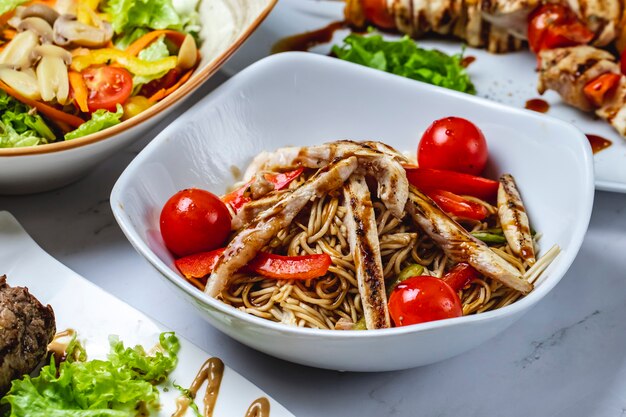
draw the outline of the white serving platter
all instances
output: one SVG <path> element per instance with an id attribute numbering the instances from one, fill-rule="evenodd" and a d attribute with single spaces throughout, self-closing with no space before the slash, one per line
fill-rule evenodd
<path id="1" fill-rule="evenodd" d="M 26 286 L 42 303 L 51 305 L 55 312 L 58 331 L 68 328 L 75 329 L 84 345 L 90 358 L 104 358 L 109 350 L 108 336 L 113 334 L 119 336 L 126 346 L 142 345 L 148 349 L 158 341 L 158 335 L 166 329 L 146 316 L 83 278 L 50 256 L 35 243 L 11 214 L 5 211 L 0 213 L 0 274 L 6 274 L 10 285 Z M 291 413 L 253 384 L 231 369 L 226 367 L 213 417 L 243 417 L 251 403 L 260 396 L 270 400 L 271 417 L 294 417 Z M 174 382 L 183 386 L 189 386 L 196 373 L 205 360 L 212 356 L 178 335 L 181 343 L 179 362 L 168 383 Z M 175 409 L 175 400 L 179 393 L 174 388 L 161 394 L 162 407 L 157 415 L 161 417 L 170 417 Z M 202 396 L 199 392 L 197 401 L 202 411 Z M 122 271 L 116 279 L 124 279 Z M 188 410 L 188 416 L 192 416 L 192 411 Z"/>
<path id="2" fill-rule="evenodd" d="M 248 41 L 223 68 L 228 73 L 232 75 L 254 62 L 270 54 L 272 46 L 279 40 L 292 35 L 322 28 L 333 22 L 342 21 L 344 2 L 340 1 L 314 0 L 281 0 L 274 10 Z M 537 80 L 535 57 L 528 51 L 499 55 L 490 54 L 483 50 L 468 48 L 465 54 L 476 57 L 476 61 L 471 64 L 468 70 L 476 86 L 478 95 L 514 107 L 523 108 L 527 100 L 540 97 L 536 90 Z M 556 93 L 548 92 L 542 98 L 550 104 L 550 109 L 547 114 L 572 123 L 585 133 L 599 135 L 612 141 L 613 145 L 595 155 L 596 189 L 607 191 L 626 193 L 626 141 L 605 122 L 565 105 Z M 426 39 L 417 41 L 419 45 L 425 48 L 436 48 L 449 53 L 458 53 L 461 49 L 463 43 L 455 41 Z M 313 47 L 310 52 L 328 54 L 332 44 L 339 43 L 348 34 L 348 30 L 339 30 L 334 33 L 333 42 Z M 385 35 L 389 38 L 398 38 L 394 35 Z"/>

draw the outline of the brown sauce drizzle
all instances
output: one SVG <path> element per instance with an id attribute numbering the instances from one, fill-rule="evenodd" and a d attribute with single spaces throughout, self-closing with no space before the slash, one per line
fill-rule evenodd
<path id="1" fill-rule="evenodd" d="M 335 31 L 346 27 L 346 22 L 342 21 L 336 21 L 320 29 L 294 35 L 281 39 L 274 44 L 271 50 L 271 54 L 290 51 L 307 51 L 317 45 L 330 42 L 331 41 Z"/>
<path id="2" fill-rule="evenodd" d="M 462 58 L 461 62 L 461 66 L 465 68 L 469 67 L 472 63 L 476 61 L 477 58 L 474 56 L 466 56 Z"/>
<path id="3" fill-rule="evenodd" d="M 611 146 L 612 142 L 609 140 L 600 136 L 591 134 L 587 134 L 586 136 L 588 139 L 592 149 L 593 153 L 595 154 Z"/>
<path id="4" fill-rule="evenodd" d="M 223 363 L 219 358 L 213 357 L 204 362 L 193 381 L 189 389 L 189 397 L 184 395 L 180 396 L 176 401 L 176 409 L 171 417 L 183 417 L 186 413 L 191 403 L 204 383 L 207 382 L 207 386 L 203 400 L 204 404 L 204 417 L 212 417 L 217 400 L 225 368 Z M 270 407 L 269 402 L 265 397 L 261 397 L 253 402 L 247 412 L 246 417 L 269 417 Z"/>
<path id="5" fill-rule="evenodd" d="M 260 397 L 251 404 L 246 413 L 244 417 L 270 417 L 270 405 L 268 399 L 264 397 Z"/>
<path id="6" fill-rule="evenodd" d="M 542 113 L 547 113 L 550 108 L 550 107 L 549 103 L 542 99 L 531 99 L 527 101 L 526 100 L 525 108 L 534 111 Z"/>
<path id="7" fill-rule="evenodd" d="M 57 364 L 65 360 L 66 356 L 66 350 L 71 339 L 73 337 L 76 335 L 76 331 L 70 328 L 60 332 L 56 333 L 52 341 L 48 345 L 47 350 L 54 355 L 55 361 Z M 69 340 L 59 340 L 69 338 Z"/>

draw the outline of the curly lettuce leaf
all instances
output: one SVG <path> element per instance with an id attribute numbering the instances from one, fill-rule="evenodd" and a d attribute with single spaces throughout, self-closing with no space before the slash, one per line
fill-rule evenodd
<path id="1" fill-rule="evenodd" d="M 111 18 L 111 23 L 114 31 L 118 37 L 115 43 L 118 48 L 125 48 L 132 42 L 151 30 L 170 29 L 190 33 L 197 32 L 199 18 L 195 10 L 196 0 L 193 13 L 181 13 L 176 9 L 172 0 L 106 0 L 102 8 Z"/>
<path id="2" fill-rule="evenodd" d="M 176 365 L 179 348 L 178 340 L 173 333 L 161 333 L 160 338 L 160 350 L 155 356 L 149 356 L 141 346 L 125 348 L 121 341 L 111 338 L 111 351 L 108 360 L 76 361 L 66 361 L 57 367 L 52 357 L 50 365 L 43 367 L 38 376 L 33 378 L 26 376 L 21 380 L 14 380 L 8 394 L 1 400 L 0 404 L 10 406 L 8 417 L 125 417 L 136 416 L 142 405 L 154 410 L 159 404 L 159 390 L 154 386 L 155 382 L 165 380 Z M 146 371 L 145 366 L 151 367 Z"/>
<path id="3" fill-rule="evenodd" d="M 123 115 L 123 107 L 118 103 L 116 112 L 111 112 L 101 109 L 93 113 L 91 119 L 82 124 L 76 129 L 70 132 L 65 135 L 65 140 L 69 140 L 74 139 L 98 132 L 105 129 L 119 124 Z"/>
<path id="4" fill-rule="evenodd" d="M 416 80 L 458 91 L 475 94 L 475 88 L 462 64 L 462 54 L 448 55 L 440 51 L 419 48 L 407 35 L 396 41 L 385 41 L 381 35 L 365 35 L 351 34 L 344 39 L 342 45 L 333 45 L 332 52 L 340 59 L 377 69 Z"/>
<path id="5" fill-rule="evenodd" d="M 29 0 L 2 0 L 0 3 L 0 15 L 9 12 L 13 10 L 19 6 L 27 2 Z"/>
<path id="6" fill-rule="evenodd" d="M 0 148 L 31 146 L 47 143 L 56 139 L 55 135 L 41 116 L 34 112 L 30 106 L 22 103 L 0 89 Z"/>

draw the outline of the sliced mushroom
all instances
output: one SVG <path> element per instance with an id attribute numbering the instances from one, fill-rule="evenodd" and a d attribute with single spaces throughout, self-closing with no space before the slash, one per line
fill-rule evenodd
<path id="1" fill-rule="evenodd" d="M 39 17 L 27 17 L 21 21 L 17 27 L 18 32 L 22 32 L 28 30 L 33 32 L 38 35 L 42 43 L 51 43 L 53 39 L 53 32 L 52 28 L 49 23 L 45 20 Z"/>
<path id="2" fill-rule="evenodd" d="M 34 72 L 32 70 L 18 71 L 6 65 L 0 65 L 0 80 L 6 84 L 24 97 L 35 100 L 40 100 L 40 93 L 37 79 Z"/>
<path id="3" fill-rule="evenodd" d="M 25 32 L 18 33 L 6 46 L 0 53 L 0 64 L 7 64 L 19 69 L 29 67 L 32 63 L 30 52 L 39 44 L 39 36 L 31 31 L 23 31 Z"/>
<path id="4" fill-rule="evenodd" d="M 39 60 L 36 70 L 41 97 L 45 101 L 51 101 L 55 99 L 61 104 L 66 104 L 69 94 L 69 84 L 68 71 L 67 67 L 71 64 L 71 54 L 63 48 L 53 45 L 42 45 L 37 47 L 32 51 L 32 55 L 35 60 Z"/>
<path id="5" fill-rule="evenodd" d="M 100 28 L 88 25 L 78 21 L 75 15 L 62 15 L 56 21 L 54 25 L 54 40 L 57 45 L 64 45 L 73 44 L 79 46 L 92 47 L 103 47 L 113 38 L 113 29 L 109 22 L 102 21 Z"/>
<path id="6" fill-rule="evenodd" d="M 37 3 L 30 6 L 26 7 L 21 6 L 16 9 L 16 17 L 23 19 L 33 17 L 37 17 L 45 20 L 51 27 L 59 16 L 58 12 L 52 8 L 46 5 L 39 3 Z"/>
<path id="7" fill-rule="evenodd" d="M 180 48 L 178 55 L 178 67 L 184 70 L 192 68 L 196 65 L 198 54 L 196 43 L 193 36 L 187 34 Z"/>

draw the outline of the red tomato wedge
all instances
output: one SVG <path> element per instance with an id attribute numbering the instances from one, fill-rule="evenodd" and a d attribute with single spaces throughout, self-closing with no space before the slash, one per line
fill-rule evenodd
<path id="1" fill-rule="evenodd" d="M 82 75 L 88 90 L 88 98 L 87 102 L 90 113 L 100 109 L 114 112 L 118 103 L 123 104 L 131 95 L 133 86 L 132 75 L 125 68 L 106 66 L 91 67 L 83 71 Z"/>
<path id="2" fill-rule="evenodd" d="M 492 201 L 496 198 L 499 182 L 485 178 L 457 172 L 434 169 L 414 167 L 405 167 L 407 177 L 409 182 L 420 190 L 426 192 L 436 190 L 444 190 L 459 195 L 468 195 L 485 200 Z"/>
<path id="3" fill-rule="evenodd" d="M 587 99 L 596 107 L 601 107 L 604 103 L 615 91 L 620 82 L 622 75 L 613 73 L 606 73 L 597 77 L 589 82 L 584 86 L 583 91 Z"/>
<path id="4" fill-rule="evenodd" d="M 489 212 L 482 204 L 467 200 L 462 197 L 450 192 L 442 190 L 432 190 L 425 193 L 445 212 L 460 218 L 475 220 L 482 220 L 489 216 Z"/>
<path id="5" fill-rule="evenodd" d="M 390 14 L 387 8 L 387 2 L 384 0 L 361 0 L 365 17 L 368 21 L 381 28 L 386 29 L 396 29 L 396 24 L 394 18 Z"/>
<path id="6" fill-rule="evenodd" d="M 466 263 L 459 263 L 452 268 L 449 272 L 444 275 L 443 279 L 453 290 L 458 291 L 464 288 L 474 280 L 479 278 L 480 274 L 473 267 Z"/>
<path id="7" fill-rule="evenodd" d="M 536 53 L 544 49 L 551 49 L 561 47 L 580 45 L 589 43 L 595 35 L 577 17 L 571 9 L 566 6 L 559 4 L 545 4 L 534 11 L 529 17 L 528 32 L 528 40 L 531 50 Z"/>
<path id="8" fill-rule="evenodd" d="M 255 258 L 246 268 L 252 270 L 261 275 L 266 277 L 280 279 L 298 279 L 303 280 L 321 277 L 325 275 L 332 261 L 330 256 L 326 254 L 321 254 L 298 256 L 284 256 L 262 252 L 260 252 Z M 212 272 L 218 261 L 225 249 L 221 248 L 213 251 L 200 253 L 184 257 L 176 260 L 175 263 L 182 274 L 187 278 L 204 278 Z"/>

